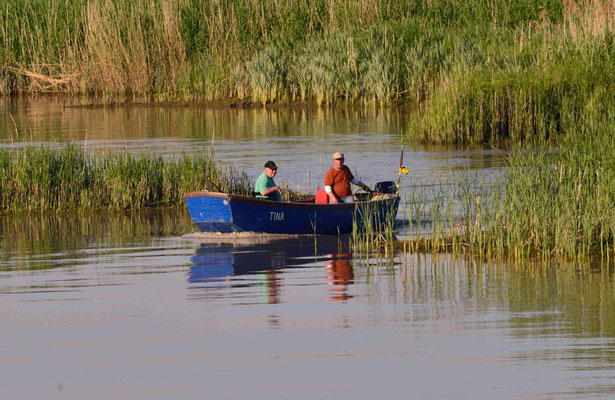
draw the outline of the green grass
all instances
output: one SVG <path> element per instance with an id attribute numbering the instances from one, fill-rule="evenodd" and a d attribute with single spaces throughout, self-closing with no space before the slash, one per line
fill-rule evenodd
<path id="1" fill-rule="evenodd" d="M 0 10 L 0 94 L 59 93 L 94 96 L 115 101 L 219 101 L 268 103 L 301 101 L 320 105 L 347 104 L 382 107 L 402 104 L 415 113 L 405 131 L 410 140 L 429 142 L 481 142 L 508 139 L 513 141 L 557 137 L 577 120 L 599 120 L 612 108 L 615 53 L 613 42 L 615 27 L 615 4 L 613 0 L 566 2 L 558 0 L 520 0 L 512 2 L 484 0 L 462 2 L 451 0 L 413 1 L 391 0 L 228 0 L 135 1 L 119 0 L 61 1 L 21 0 L 4 2 Z"/>
<path id="2" fill-rule="evenodd" d="M 615 256 L 615 213 L 612 206 L 615 201 L 615 162 L 612 156 L 615 151 L 615 117 L 596 124 L 583 124 L 566 132 L 555 149 L 546 141 L 537 142 L 530 148 L 519 146 L 508 155 L 506 174 L 488 191 L 480 192 L 469 182 L 457 192 L 433 201 L 427 208 L 431 225 L 428 231 L 416 231 L 412 240 L 398 245 L 412 252 L 450 252 L 456 254 L 471 254 L 484 258 L 564 260 L 586 260 L 595 258 L 609 260 Z M 421 210 L 410 210 L 411 217 L 421 214 Z"/>
<path id="3" fill-rule="evenodd" d="M 353 220 L 352 232 L 349 238 L 349 245 L 353 251 L 354 257 L 359 259 L 364 258 L 368 260 L 375 255 L 384 253 L 385 257 L 392 258 L 394 254 L 393 247 L 395 242 L 394 234 L 395 214 L 390 210 L 386 211 L 386 216 L 383 216 L 377 205 L 371 202 L 364 202 L 372 196 L 367 196 L 363 198 L 358 198 L 359 202 L 357 206 Z M 393 207 L 392 203 L 389 207 Z M 357 222 L 361 219 L 361 223 Z"/>
<path id="4" fill-rule="evenodd" d="M 59 150 L 43 148 L 0 149 L 0 211 L 37 210 L 134 209 L 145 207 L 173 206 L 181 205 L 186 192 L 204 190 L 243 194 L 251 190 L 252 184 L 245 174 L 223 166 L 214 161 L 210 154 L 183 155 L 173 158 L 151 155 L 134 155 L 130 153 L 91 154 L 75 147 L 70 146 Z"/>
<path id="5" fill-rule="evenodd" d="M 573 259 L 593 256 L 612 257 L 615 244 L 615 214 L 612 206 L 615 199 L 615 162 L 611 159 L 615 148 L 615 121 L 595 126 L 583 126 L 568 132 L 557 149 L 541 148 L 535 152 L 518 151 L 511 156 L 502 198 L 496 200 L 501 206 L 486 226 L 486 234 L 492 247 L 498 243 L 509 253 Z"/>
<path id="6" fill-rule="evenodd" d="M 608 111 L 612 111 L 615 100 L 610 89 L 615 81 L 611 66 L 615 59 L 612 34 L 608 33 L 601 37 L 590 37 L 581 43 L 575 42 L 562 33 L 563 37 L 546 41 L 542 38 L 532 38 L 521 51 L 518 43 L 508 43 L 506 38 L 498 45 L 489 45 L 484 49 L 462 49 L 458 54 L 463 58 L 464 51 L 470 53 L 467 59 L 481 59 L 474 65 L 458 66 L 426 99 L 417 118 L 410 122 L 408 131 L 417 138 L 425 141 L 446 142 L 485 142 L 495 138 L 511 140 L 515 142 L 537 139 L 553 139 L 580 123 L 604 119 Z"/>

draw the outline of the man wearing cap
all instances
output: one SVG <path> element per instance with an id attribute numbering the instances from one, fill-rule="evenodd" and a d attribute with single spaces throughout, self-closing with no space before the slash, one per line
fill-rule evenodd
<path id="1" fill-rule="evenodd" d="M 281 196 L 282 192 L 280 188 L 276 185 L 273 179 L 277 172 L 277 167 L 274 161 L 267 161 L 264 166 L 264 171 L 258 178 L 255 185 L 255 192 L 257 192 L 256 198 L 266 199 L 274 201 L 282 201 Z"/>
<path id="2" fill-rule="evenodd" d="M 340 202 L 349 203 L 355 202 L 350 186 L 350 182 L 361 187 L 367 191 L 369 191 L 369 187 L 354 177 L 348 167 L 344 163 L 344 154 L 341 152 L 337 152 L 333 154 L 333 166 L 326 172 L 324 181 L 325 189 L 330 200 L 330 203 L 336 204 Z"/>

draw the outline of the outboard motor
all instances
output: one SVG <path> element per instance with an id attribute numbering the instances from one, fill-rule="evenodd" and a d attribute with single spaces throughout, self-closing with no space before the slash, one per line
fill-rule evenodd
<path id="1" fill-rule="evenodd" d="M 382 181 L 377 183 L 376 184 L 374 190 L 376 192 L 386 194 L 394 194 L 396 191 L 396 183 L 393 181 Z"/>

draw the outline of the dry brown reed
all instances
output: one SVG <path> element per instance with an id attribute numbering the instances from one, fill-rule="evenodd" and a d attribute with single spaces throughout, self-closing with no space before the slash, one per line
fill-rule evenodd
<path id="1" fill-rule="evenodd" d="M 152 90 L 152 82 L 165 82 L 170 86 L 165 90 L 176 91 L 178 87 L 178 76 L 185 58 L 185 51 L 181 34 L 179 8 L 168 2 L 162 2 L 162 9 L 157 9 L 153 3 L 143 0 L 128 3 L 128 10 L 119 9 L 114 2 L 107 0 L 90 1 L 86 6 L 85 41 L 85 48 L 81 62 L 83 85 L 87 87 L 101 88 L 110 93 L 122 93 L 128 91 L 144 94 Z"/>

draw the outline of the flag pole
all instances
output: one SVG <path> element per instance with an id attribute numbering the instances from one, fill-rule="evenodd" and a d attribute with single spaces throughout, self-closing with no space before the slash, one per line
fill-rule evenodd
<path id="1" fill-rule="evenodd" d="M 401 152 L 399 165 L 399 169 L 397 181 L 396 186 L 396 196 L 399 192 L 401 175 L 404 174 L 408 174 L 408 170 L 405 167 L 403 163 L 403 156 L 404 151 L 403 144 L 401 146 Z"/>

